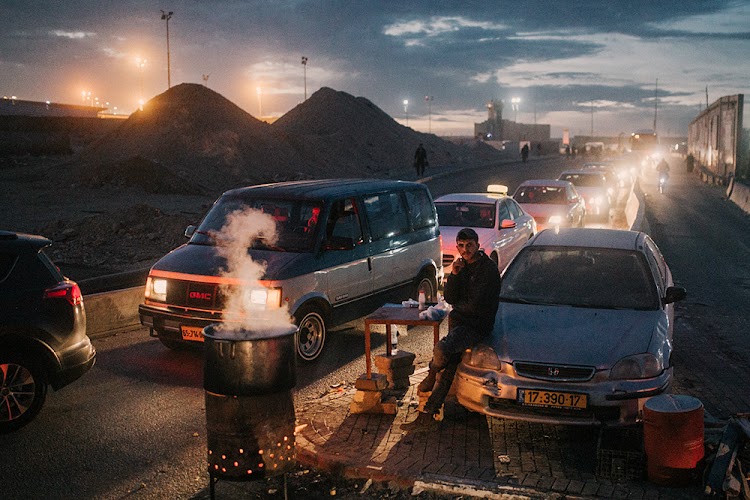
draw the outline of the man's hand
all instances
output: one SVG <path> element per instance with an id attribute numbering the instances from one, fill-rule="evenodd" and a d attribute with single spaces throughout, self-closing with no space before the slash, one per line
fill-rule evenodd
<path id="1" fill-rule="evenodd" d="M 454 261 L 452 268 L 451 274 L 455 275 L 459 273 L 464 268 L 466 263 L 463 258 L 459 258 Z"/>
<path id="2" fill-rule="evenodd" d="M 517 227 L 515 221 L 508 219 L 503 219 L 501 222 L 501 229 L 513 228 Z"/>

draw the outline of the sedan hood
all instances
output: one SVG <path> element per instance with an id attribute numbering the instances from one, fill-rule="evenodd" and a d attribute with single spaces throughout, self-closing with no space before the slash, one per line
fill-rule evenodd
<path id="1" fill-rule="evenodd" d="M 152 270 L 158 270 L 204 276 L 218 276 L 226 267 L 226 260 L 216 254 L 216 246 L 191 244 L 184 244 L 163 257 L 153 266 Z M 293 276 L 288 275 L 291 269 L 302 269 L 308 267 L 304 265 L 291 265 L 306 259 L 314 259 L 313 254 L 305 254 L 286 252 L 278 252 L 262 250 L 251 250 L 247 255 L 257 262 L 264 262 L 266 266 L 265 275 L 260 279 L 276 280 L 287 279 Z"/>
<path id="2" fill-rule="evenodd" d="M 511 363 L 517 361 L 594 366 L 598 368 L 610 367 L 623 357 L 634 354 L 648 352 L 654 333 L 660 329 L 666 330 L 666 317 L 662 311 L 645 311 L 578 308 L 567 306 L 547 306 L 506 303 L 500 303 L 493 333 L 485 342 L 494 349 L 502 361 Z"/>

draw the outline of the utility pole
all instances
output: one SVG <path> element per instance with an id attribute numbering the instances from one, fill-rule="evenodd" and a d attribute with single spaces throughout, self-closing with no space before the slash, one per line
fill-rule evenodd
<path id="1" fill-rule="evenodd" d="M 433 96 L 427 95 L 426 94 L 424 98 L 428 105 L 428 133 L 431 133 L 431 103 L 434 99 Z"/>
<path id="2" fill-rule="evenodd" d="M 306 79 L 306 68 L 308 60 L 308 57 L 302 56 L 301 61 L 302 66 L 303 64 L 304 84 L 304 98 L 305 102 L 307 100 Z"/>
<path id="3" fill-rule="evenodd" d="M 655 103 L 654 116 L 654 120 L 653 127 L 654 133 L 657 133 L 657 124 L 658 102 L 658 78 L 656 79 L 655 96 Z"/>
<path id="4" fill-rule="evenodd" d="M 163 10 L 161 10 L 162 16 L 161 14 L 161 19 L 166 21 L 166 31 L 167 51 L 168 73 L 168 89 L 171 88 L 171 70 L 170 57 L 169 34 L 169 21 L 173 15 L 173 11 L 166 12 Z"/>

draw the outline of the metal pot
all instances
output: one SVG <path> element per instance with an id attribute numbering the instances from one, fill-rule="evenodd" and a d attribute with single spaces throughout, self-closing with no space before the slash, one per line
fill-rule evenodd
<path id="1" fill-rule="evenodd" d="M 258 329 L 231 328 L 226 325 L 213 324 L 204 328 L 205 344 L 204 389 L 216 394 L 242 396 L 253 396 L 280 392 L 294 388 L 296 384 L 296 356 L 295 337 L 297 329 L 293 324 L 282 328 L 259 325 Z"/>

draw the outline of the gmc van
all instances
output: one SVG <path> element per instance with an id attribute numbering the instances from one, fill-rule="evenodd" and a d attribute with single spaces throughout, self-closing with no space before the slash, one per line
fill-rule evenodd
<path id="1" fill-rule="evenodd" d="M 435 207 L 429 190 L 423 184 L 401 181 L 328 179 L 277 183 L 240 188 L 226 192 L 215 202 L 198 227 L 189 226 L 185 232 L 190 241 L 160 259 L 151 269 L 146 283 L 145 302 L 139 306 L 140 320 L 165 346 L 175 349 L 203 341 L 202 329 L 209 324 L 231 321 L 223 312 L 228 287 L 246 286 L 255 306 L 264 309 L 286 308 L 298 327 L 296 347 L 299 357 L 307 362 L 316 359 L 322 352 L 329 329 L 370 313 L 383 304 L 417 297 L 420 290 L 424 291 L 428 301 L 434 301 L 443 276 L 440 235 Z M 225 226 L 228 214 L 246 208 L 255 209 L 271 216 L 275 220 L 277 239 L 271 243 L 260 238 L 253 240 L 247 252 L 253 260 L 265 264 L 265 273 L 257 283 L 241 283 L 221 277 L 227 263 L 219 251 L 216 235 Z"/>

